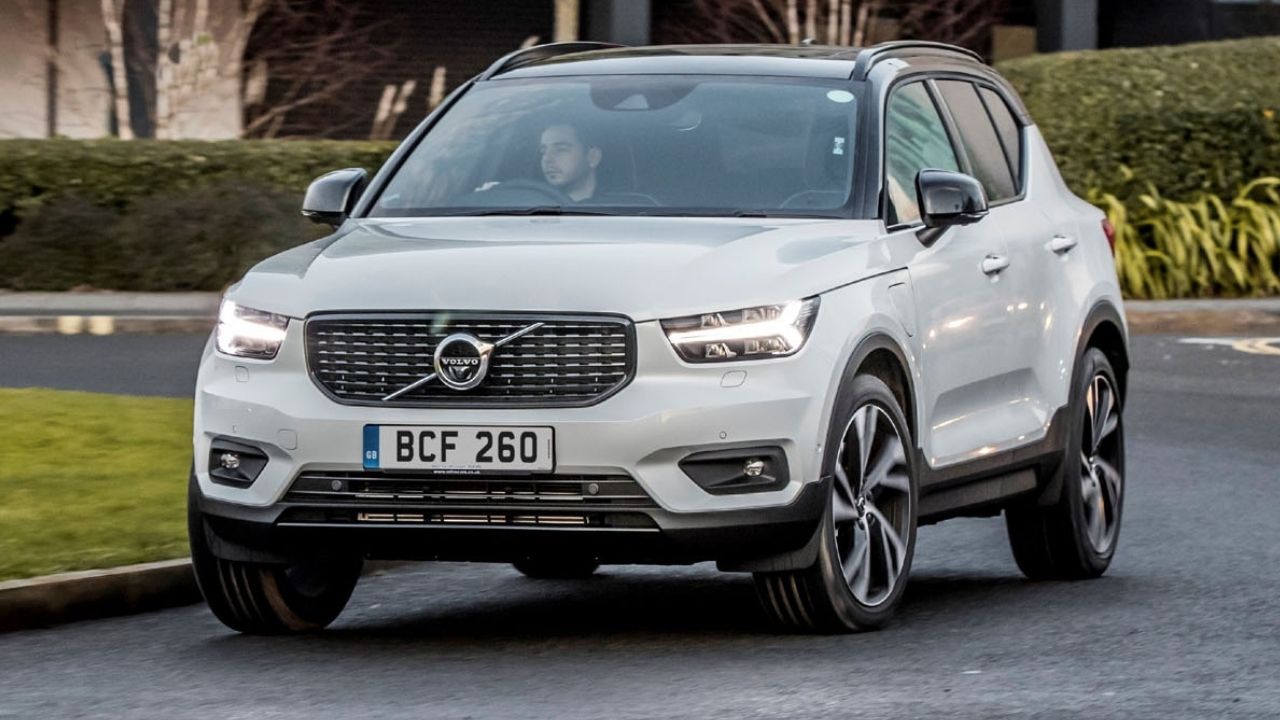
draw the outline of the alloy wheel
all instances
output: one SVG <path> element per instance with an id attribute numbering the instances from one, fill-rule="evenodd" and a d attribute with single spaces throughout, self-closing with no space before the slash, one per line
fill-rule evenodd
<path id="1" fill-rule="evenodd" d="M 864 606 L 871 607 L 883 603 L 894 591 L 908 559 L 908 540 L 912 515 L 911 481 L 901 434 L 888 413 L 877 405 L 867 404 L 856 410 L 842 437 L 836 461 L 832 509 L 837 547 L 845 579 L 855 599 Z"/>
<path id="2" fill-rule="evenodd" d="M 1105 374 L 1097 373 L 1092 380 L 1085 398 L 1086 411 L 1081 447 L 1080 468 L 1081 500 L 1083 504 L 1086 535 L 1096 553 L 1104 554 L 1110 550 L 1118 531 L 1121 499 L 1123 491 L 1123 479 L 1119 457 L 1120 449 L 1119 437 L 1121 417 L 1114 385 Z"/>

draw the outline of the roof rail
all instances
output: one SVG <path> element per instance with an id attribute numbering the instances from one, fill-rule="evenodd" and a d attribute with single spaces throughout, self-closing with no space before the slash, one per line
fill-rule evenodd
<path id="1" fill-rule="evenodd" d="M 617 44 L 589 41 L 575 41 L 544 44 L 519 49 L 502 57 L 489 66 L 477 79 L 487 80 L 501 73 L 510 71 L 529 64 L 561 55 L 580 52 L 625 47 Z"/>
<path id="2" fill-rule="evenodd" d="M 915 55 L 950 56 L 958 56 L 984 64 L 982 56 L 975 52 L 961 47 L 944 43 L 926 41 L 904 40 L 881 43 L 862 50 L 857 55 L 852 76 L 856 79 L 865 79 L 877 62 L 889 59 Z"/>

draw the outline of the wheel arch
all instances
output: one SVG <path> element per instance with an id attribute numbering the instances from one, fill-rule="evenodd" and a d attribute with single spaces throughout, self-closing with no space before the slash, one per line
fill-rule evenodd
<path id="1" fill-rule="evenodd" d="M 841 382 L 842 386 L 860 374 L 871 374 L 886 383 L 894 394 L 907 420 L 912 437 L 912 443 L 918 446 L 920 442 L 917 417 L 916 395 L 910 361 L 907 353 L 893 337 L 883 332 L 873 332 L 860 340 L 849 357 Z"/>
<path id="2" fill-rule="evenodd" d="M 1127 376 L 1130 364 L 1126 326 L 1120 311 L 1115 305 L 1108 301 L 1101 301 L 1094 306 L 1086 317 L 1077 345 L 1073 375 L 1078 371 L 1080 361 L 1087 349 L 1096 348 L 1106 355 L 1115 372 L 1122 401 L 1127 397 Z"/>

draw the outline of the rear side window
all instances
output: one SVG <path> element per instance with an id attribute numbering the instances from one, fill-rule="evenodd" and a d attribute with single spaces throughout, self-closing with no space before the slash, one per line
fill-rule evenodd
<path id="1" fill-rule="evenodd" d="M 1020 126 L 1009 109 L 1007 104 L 999 94 L 987 87 L 980 87 L 979 91 L 988 111 L 994 122 L 1011 167 L 1016 186 L 1022 188 L 1022 143 Z"/>
<path id="2" fill-rule="evenodd" d="M 886 119 L 886 221 L 890 226 L 918 221 L 920 214 L 916 199 L 915 178 L 922 169 L 958 170 L 958 162 L 945 127 L 929 92 L 923 82 L 914 82 L 894 91 L 888 103 Z"/>
<path id="3" fill-rule="evenodd" d="M 984 187 L 990 202 L 994 203 L 1017 196 L 1017 189 L 1007 156 L 991 119 L 973 84 L 961 81 L 937 81 L 938 88 L 955 121 L 962 145 L 969 159 L 974 174 Z"/>

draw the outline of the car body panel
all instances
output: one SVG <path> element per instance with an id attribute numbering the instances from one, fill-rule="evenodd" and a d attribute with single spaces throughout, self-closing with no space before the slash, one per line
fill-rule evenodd
<path id="1" fill-rule="evenodd" d="M 849 218 L 507 216 L 368 218 L 372 200 L 449 101 L 424 121 L 393 155 L 335 234 L 260 262 L 226 294 L 236 304 L 293 317 L 277 357 L 270 362 L 223 355 L 210 342 L 200 365 L 193 436 L 197 488 L 211 502 L 266 510 L 279 503 L 300 470 L 360 471 L 364 424 L 548 426 L 556 429 L 556 474 L 629 473 L 669 517 L 786 509 L 822 477 L 833 409 L 843 383 L 870 346 L 892 349 L 907 378 L 903 392 L 925 483 L 952 490 L 966 482 L 986 481 L 1051 455 L 1089 320 L 1103 313 L 1125 327 L 1119 287 L 1098 210 L 1071 194 L 1015 93 L 989 68 L 931 58 L 909 62 L 894 57 L 874 65 L 864 84 L 850 83 L 861 117 Z M 306 319 L 317 312 L 442 311 L 621 314 L 634 322 L 636 367 L 633 379 L 617 393 L 587 407 L 463 408 L 370 407 L 340 404 L 320 390 L 308 373 L 304 336 Z M 896 83 L 935 76 L 963 77 L 999 88 L 1023 123 L 1024 191 L 1019 199 L 993 207 L 986 218 L 922 242 L 919 225 L 887 229 L 880 218 L 884 102 Z M 599 51 L 520 67 L 490 80 L 616 73 L 776 75 L 848 79 L 855 63 L 830 49 L 720 47 L 676 50 L 668 48 Z M 817 319 L 803 347 L 790 357 L 693 364 L 679 358 L 658 320 L 787 302 L 820 295 Z M 693 453 L 765 445 L 781 447 L 792 473 L 781 489 L 733 495 L 710 494 L 679 469 L 679 460 Z M 262 475 L 248 488 L 214 483 L 204 465 L 213 439 L 234 438 L 262 447 L 270 459 Z M 992 254 L 1008 256 L 1010 267 L 994 276 L 983 273 L 980 261 Z M 1058 234 L 1079 240 L 1069 252 L 1057 253 L 1049 245 Z M 964 510 L 936 504 L 939 516 Z"/>

